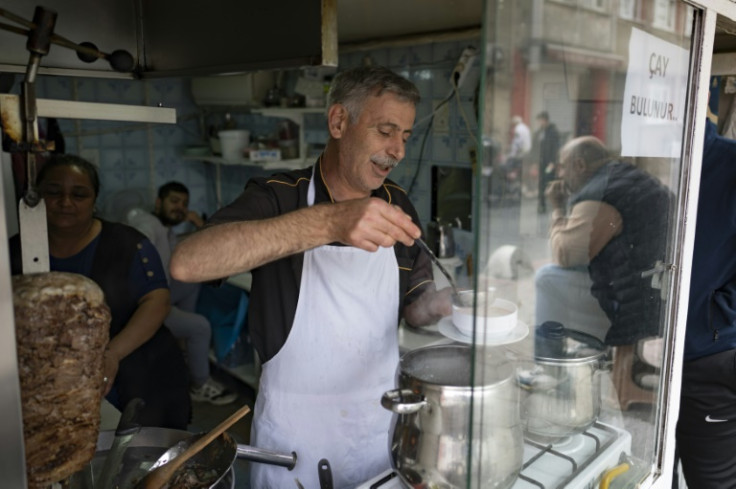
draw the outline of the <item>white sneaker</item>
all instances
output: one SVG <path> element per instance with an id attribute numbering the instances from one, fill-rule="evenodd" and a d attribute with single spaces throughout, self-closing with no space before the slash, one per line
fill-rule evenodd
<path id="1" fill-rule="evenodd" d="M 193 387 L 190 388 L 190 396 L 193 401 L 204 402 L 208 402 L 214 405 L 223 405 L 231 403 L 236 400 L 238 396 L 237 393 L 231 391 L 221 384 L 210 377 L 203 385 L 197 388 Z"/>

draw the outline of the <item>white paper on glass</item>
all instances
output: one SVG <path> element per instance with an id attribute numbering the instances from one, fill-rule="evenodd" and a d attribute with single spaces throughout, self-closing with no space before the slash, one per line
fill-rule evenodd
<path id="1" fill-rule="evenodd" d="M 689 51 L 633 27 L 629 44 L 629 57 L 622 110 L 621 135 L 622 156 L 680 158 L 684 124 L 689 57 Z"/>

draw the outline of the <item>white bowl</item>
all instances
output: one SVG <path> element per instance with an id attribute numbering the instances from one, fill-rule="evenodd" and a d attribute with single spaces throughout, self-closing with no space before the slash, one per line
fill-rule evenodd
<path id="1" fill-rule="evenodd" d="M 477 335 L 482 335 L 486 337 L 496 337 L 503 336 L 509 333 L 516 327 L 518 319 L 518 306 L 509 300 L 489 298 L 490 302 L 480 293 L 477 299 L 477 310 L 474 310 L 472 302 L 468 305 L 460 304 L 453 304 L 452 321 L 460 333 L 472 337 L 475 326 Z"/>

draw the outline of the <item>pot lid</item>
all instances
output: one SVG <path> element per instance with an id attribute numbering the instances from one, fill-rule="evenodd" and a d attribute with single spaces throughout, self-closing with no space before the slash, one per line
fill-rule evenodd
<path id="1" fill-rule="evenodd" d="M 510 379 L 513 373 L 512 365 L 498 352 L 481 355 L 474 355 L 471 345 L 444 344 L 428 346 L 409 351 L 401 357 L 401 374 L 411 377 L 427 385 L 434 385 L 446 387 L 488 387 L 501 383 Z"/>
<path id="2" fill-rule="evenodd" d="M 541 360 L 571 362 L 594 360 L 605 354 L 606 350 L 604 343 L 593 336 L 573 329 L 566 328 L 560 323 L 552 321 L 547 321 L 536 328 L 535 335 L 535 360 Z"/>

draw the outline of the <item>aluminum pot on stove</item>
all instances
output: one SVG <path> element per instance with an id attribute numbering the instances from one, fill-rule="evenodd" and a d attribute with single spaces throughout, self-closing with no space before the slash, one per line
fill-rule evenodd
<path id="1" fill-rule="evenodd" d="M 515 383 L 512 365 L 496 354 L 474 355 L 471 346 L 450 344 L 430 346 L 410 351 L 401 358 L 398 389 L 384 393 L 381 402 L 384 407 L 398 414 L 394 423 L 391 447 L 391 456 L 394 468 L 409 487 L 507 489 L 515 482 L 521 469 L 523 452 L 523 432 L 519 415 L 519 391 Z"/>
<path id="2" fill-rule="evenodd" d="M 557 440 L 583 432 L 595 423 L 600 414 L 601 402 L 601 373 L 610 370 L 609 351 L 601 341 L 591 335 L 565 327 L 558 322 L 545 322 L 536 329 L 535 336 L 534 368 L 527 370 L 519 370 L 518 377 L 519 385 L 527 392 L 522 400 L 522 418 L 527 437 L 546 442 Z"/>

